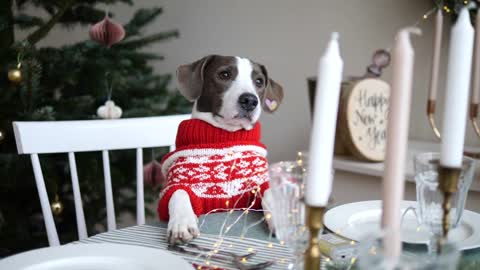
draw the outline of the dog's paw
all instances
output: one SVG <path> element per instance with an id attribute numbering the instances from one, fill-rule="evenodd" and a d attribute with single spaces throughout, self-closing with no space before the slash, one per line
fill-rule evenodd
<path id="1" fill-rule="evenodd" d="M 275 228 L 273 222 L 272 217 L 273 197 L 270 189 L 269 189 L 265 191 L 262 200 L 262 207 L 264 211 L 265 219 L 268 227 L 271 232 L 275 232 Z"/>
<path id="2" fill-rule="evenodd" d="M 168 229 L 167 233 L 168 237 L 167 241 L 171 244 L 188 242 L 199 235 L 199 231 L 197 223 L 197 219 L 195 215 L 192 215 L 171 217 L 168 225 Z"/>
<path id="3" fill-rule="evenodd" d="M 172 196 L 169 203 L 169 213 L 170 217 L 167 230 L 167 241 L 171 244 L 188 242 L 199 235 L 199 231 L 197 223 L 197 218 L 193 211 L 188 194 L 182 190 L 177 190 Z"/>

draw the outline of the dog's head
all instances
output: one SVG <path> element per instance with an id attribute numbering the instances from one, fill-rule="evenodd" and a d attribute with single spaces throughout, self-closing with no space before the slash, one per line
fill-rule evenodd
<path id="1" fill-rule="evenodd" d="M 281 86 L 269 78 L 266 68 L 262 65 L 245 58 L 229 56 L 211 55 L 189 64 L 180 66 L 177 70 L 177 76 L 180 93 L 194 103 L 192 117 L 204 120 L 215 126 L 231 131 L 242 129 L 251 129 L 258 120 L 260 116 L 262 108 L 267 112 L 274 112 L 280 104 L 283 98 L 283 91 Z"/>

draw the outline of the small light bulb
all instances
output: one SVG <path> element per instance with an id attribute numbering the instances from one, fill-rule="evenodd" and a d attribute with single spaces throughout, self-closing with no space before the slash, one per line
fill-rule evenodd
<path id="1" fill-rule="evenodd" d="M 269 248 L 273 248 L 273 244 L 272 243 L 268 243 L 268 246 Z"/>
<path id="2" fill-rule="evenodd" d="M 247 252 L 252 252 L 255 250 L 251 247 L 247 249 Z"/>
<path id="3" fill-rule="evenodd" d="M 425 13 L 423 16 L 423 19 L 427 19 L 428 17 L 427 13 L 426 15 Z"/>

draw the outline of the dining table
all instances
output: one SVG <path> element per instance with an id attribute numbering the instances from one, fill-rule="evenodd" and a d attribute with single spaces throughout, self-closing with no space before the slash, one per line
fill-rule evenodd
<path id="1" fill-rule="evenodd" d="M 247 215 L 242 211 L 213 213 L 199 218 L 200 235 L 190 242 L 195 245 L 214 250 L 216 249 L 237 254 L 256 253 L 243 262 L 245 266 L 257 265 L 261 263 L 271 262 L 268 267 L 260 269 L 291 269 L 294 259 L 293 252 L 286 243 L 277 240 L 263 220 L 263 214 L 259 212 L 251 212 Z M 154 221 L 143 225 L 130 226 L 96 234 L 87 238 L 66 244 L 67 245 L 116 244 L 137 246 L 167 251 L 181 257 L 193 266 L 192 269 L 210 270 L 217 269 L 239 269 L 237 265 L 230 259 L 225 258 L 211 257 L 205 252 L 201 254 L 194 254 L 186 253 L 181 250 L 171 250 L 167 241 L 167 222 Z M 475 248 L 462 251 L 457 269 L 466 270 L 480 269 L 480 248 Z M 356 269 L 358 264 L 348 263 L 352 260 L 336 261 L 322 258 L 321 270 Z M 425 255 L 427 249 L 426 245 L 410 244 L 403 243 L 403 253 L 412 256 Z M 326 227 L 322 233 L 334 233 Z M 226 234 L 225 227 L 231 226 Z"/>
<path id="2" fill-rule="evenodd" d="M 241 220 L 233 225 L 227 233 L 220 235 L 221 230 L 225 231 L 225 226 L 242 215 L 243 211 L 236 211 L 232 213 L 225 212 L 209 214 L 207 218 L 200 216 L 199 223 L 201 234 L 191 242 L 206 247 L 213 247 L 221 237 L 223 248 L 238 254 L 244 254 L 253 249 L 257 254 L 248 260 L 248 264 L 255 264 L 273 260 L 274 264 L 266 269 L 288 269 L 293 261 L 293 251 L 284 243 L 279 242 L 269 230 L 265 222 L 261 221 L 263 214 L 256 212 L 249 213 L 245 220 Z M 74 242 L 71 244 L 110 243 L 136 245 L 167 250 L 169 245 L 166 240 L 167 222 L 154 222 L 149 224 L 133 226 L 102 233 L 92 236 L 86 239 Z M 462 251 L 458 267 L 461 270 L 480 269 L 480 248 Z M 403 250 L 411 256 L 421 255 L 427 252 L 426 245 L 409 244 L 403 243 Z M 322 269 L 356 269 L 355 264 L 351 266 L 345 263 L 326 260 L 322 260 Z M 194 256 L 175 251 L 171 251 L 196 266 L 205 266 L 206 258 L 201 256 Z M 209 265 L 213 268 L 203 268 L 206 269 L 239 269 L 230 261 L 222 261 L 212 260 Z M 322 233 L 333 233 L 326 228 Z M 252 227 L 245 230 L 248 225 Z M 257 223 L 254 227 L 250 225 Z M 228 215 L 227 224 L 225 222 Z"/>

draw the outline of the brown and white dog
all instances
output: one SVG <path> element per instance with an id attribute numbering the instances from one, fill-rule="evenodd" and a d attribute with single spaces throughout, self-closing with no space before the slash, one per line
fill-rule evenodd
<path id="1" fill-rule="evenodd" d="M 283 98 L 283 91 L 281 86 L 269 78 L 267 71 L 265 67 L 246 58 L 230 56 L 210 55 L 190 64 L 180 66 L 177 71 L 179 89 L 183 96 L 194 103 L 192 113 L 192 118 L 202 120 L 215 127 L 231 132 L 242 130 L 251 130 L 259 119 L 262 109 L 271 113 L 277 109 Z M 189 195 L 185 190 L 175 190 L 168 203 L 168 212 L 169 216 L 168 229 L 169 241 L 173 243 L 179 241 L 187 242 L 199 234 L 197 218 L 192 207 Z M 265 210 L 271 199 L 270 191 L 266 190 L 263 195 L 262 204 Z"/>

